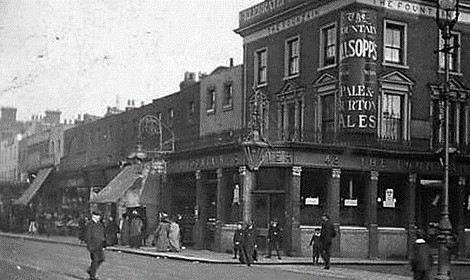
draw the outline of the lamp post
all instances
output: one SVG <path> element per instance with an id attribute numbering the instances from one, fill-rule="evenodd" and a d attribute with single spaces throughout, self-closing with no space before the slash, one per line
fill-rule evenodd
<path id="1" fill-rule="evenodd" d="M 138 139 L 135 151 L 128 156 L 128 159 L 137 160 L 141 165 L 145 161 L 150 158 L 152 162 L 150 168 L 151 174 L 158 174 L 158 181 L 159 185 L 158 194 L 159 199 L 158 204 L 161 209 L 164 201 L 162 196 L 163 192 L 163 186 L 165 182 L 163 178 L 167 171 L 167 165 L 163 155 L 174 151 L 174 135 L 171 129 L 164 124 L 159 118 L 153 115 L 145 115 L 140 120 L 138 124 Z M 156 148 L 152 150 L 143 150 L 143 138 L 157 138 L 158 142 Z"/>
<path id="2" fill-rule="evenodd" d="M 449 216 L 449 89 L 449 58 L 450 50 L 455 47 L 450 47 L 450 40 L 452 36 L 451 32 L 458 20 L 459 14 L 459 0 L 437 0 L 436 18 L 437 26 L 441 31 L 444 42 L 444 48 L 438 51 L 444 53 L 444 86 L 441 90 L 441 96 L 444 101 L 444 157 L 444 180 L 443 201 L 442 210 L 438 227 L 439 231 L 438 240 L 439 245 L 438 270 L 436 279 L 451 279 L 450 272 L 451 263 L 450 258 L 450 249 L 452 242 L 451 237 L 452 227 Z"/>
<path id="3" fill-rule="evenodd" d="M 262 132 L 261 126 L 260 105 L 261 107 L 263 102 L 261 93 L 255 88 L 253 88 L 254 92 L 254 96 L 252 104 L 250 104 L 250 117 L 248 125 L 249 133 L 245 140 L 240 144 L 242 145 L 249 170 L 253 171 L 257 171 L 264 161 L 266 157 L 269 145 L 269 144 L 265 139 Z"/>

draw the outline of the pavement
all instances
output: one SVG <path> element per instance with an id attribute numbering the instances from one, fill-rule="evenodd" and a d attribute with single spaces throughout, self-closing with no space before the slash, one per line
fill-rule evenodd
<path id="1" fill-rule="evenodd" d="M 189 248 L 184 249 L 179 252 L 157 252 L 154 247 L 142 247 L 137 249 L 126 246 L 110 246 L 105 250 L 151 257 L 156 258 L 161 258 L 178 260 L 199 263 L 235 264 L 239 264 L 238 260 L 232 258 L 232 254 L 206 250 L 197 250 Z M 43 235 L 35 235 L 15 233 L 0 232 L 0 236 L 11 238 L 50 243 L 56 243 L 74 246 L 86 247 L 80 242 L 77 237 L 69 236 L 52 236 L 48 237 Z M 331 260 L 332 265 L 406 265 L 410 263 L 406 260 L 374 259 L 344 258 L 337 258 L 333 257 Z M 262 257 L 255 263 L 258 265 L 307 265 L 311 264 L 311 257 L 296 257 L 284 256 L 279 260 L 275 257 L 269 259 Z M 470 266 L 470 260 L 453 260 L 451 265 L 466 265 Z"/>

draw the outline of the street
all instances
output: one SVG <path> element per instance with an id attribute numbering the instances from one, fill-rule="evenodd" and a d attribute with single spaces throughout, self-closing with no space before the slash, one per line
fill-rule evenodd
<path id="1" fill-rule="evenodd" d="M 410 279 L 410 277 L 376 272 L 369 272 L 352 268 L 334 267 L 330 270 L 325 270 L 320 266 L 271 265 L 267 266 L 254 266 L 250 268 L 242 265 L 203 264 L 157 258 L 107 251 L 106 260 L 98 272 L 99 279 L 214 279 L 268 279 L 272 280 L 279 279 L 364 279 Z M 0 273 L 6 277 L 1 279 L 88 279 L 85 271 L 89 264 L 88 253 L 85 248 L 74 246 L 0 237 Z"/>

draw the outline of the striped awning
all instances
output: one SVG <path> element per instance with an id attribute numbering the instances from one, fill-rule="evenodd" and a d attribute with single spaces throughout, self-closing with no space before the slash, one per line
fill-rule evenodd
<path id="1" fill-rule="evenodd" d="M 52 167 L 48 168 L 40 169 L 35 179 L 22 195 L 21 197 L 14 202 L 14 204 L 23 205 L 27 205 L 39 190 L 52 171 L 54 169 Z"/>
<path id="2" fill-rule="evenodd" d="M 126 192 L 134 183 L 139 177 L 139 165 L 131 165 L 127 166 L 110 181 L 90 202 L 93 203 L 114 203 L 124 196 Z"/>

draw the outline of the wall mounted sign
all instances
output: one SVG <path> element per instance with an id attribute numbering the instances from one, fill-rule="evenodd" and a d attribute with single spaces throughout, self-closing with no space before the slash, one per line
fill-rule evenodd
<path id="1" fill-rule="evenodd" d="M 305 205 L 319 205 L 319 197 L 306 197 L 305 200 Z"/>
<path id="2" fill-rule="evenodd" d="M 358 200 L 356 199 L 345 199 L 344 202 L 344 206 L 349 206 L 353 207 L 358 206 Z"/>
<path id="3" fill-rule="evenodd" d="M 339 70 L 340 76 L 340 102 L 339 106 L 340 114 L 339 123 L 340 129 L 344 132 L 353 133 L 370 134 L 376 132 L 377 122 L 377 80 L 376 65 L 378 57 L 378 47 L 376 42 L 377 32 L 377 15 L 374 10 L 362 10 L 344 11 L 341 13 Z"/>
<path id="4" fill-rule="evenodd" d="M 394 197 L 394 190 L 392 189 L 386 189 L 385 194 L 385 199 L 383 202 L 383 207 L 390 208 L 395 208 L 396 200 Z"/>

